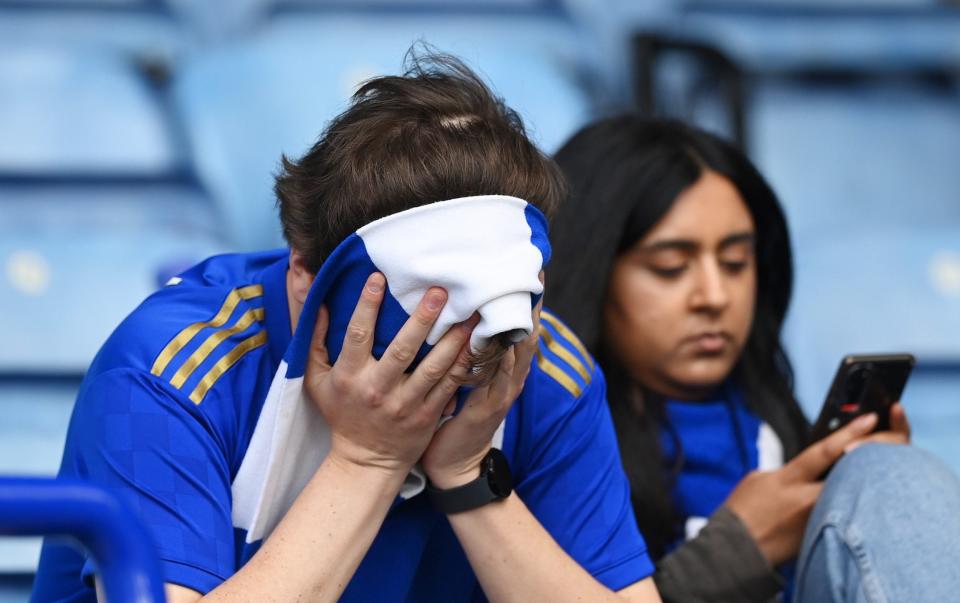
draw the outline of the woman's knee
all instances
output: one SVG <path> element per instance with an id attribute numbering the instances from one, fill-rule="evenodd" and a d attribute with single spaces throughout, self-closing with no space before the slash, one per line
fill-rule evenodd
<path id="1" fill-rule="evenodd" d="M 828 479 L 828 487 L 835 482 L 851 484 L 870 484 L 873 488 L 886 482 L 898 488 L 910 483 L 944 482 L 948 485 L 954 481 L 960 486 L 958 478 L 946 464 L 931 454 L 914 446 L 877 443 L 866 443 L 846 454 L 837 462 Z"/>

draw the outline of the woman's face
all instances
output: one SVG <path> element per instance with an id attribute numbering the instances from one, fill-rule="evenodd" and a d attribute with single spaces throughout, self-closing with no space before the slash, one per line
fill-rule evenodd
<path id="1" fill-rule="evenodd" d="M 634 379 L 663 395 L 683 399 L 703 398 L 725 379 L 735 365 L 751 329 L 756 295 L 756 267 L 754 253 L 755 228 L 751 214 L 735 186 L 726 177 L 706 170 L 699 180 L 680 194 L 670 210 L 641 240 L 614 260 L 604 310 L 605 336 L 612 349 Z"/>

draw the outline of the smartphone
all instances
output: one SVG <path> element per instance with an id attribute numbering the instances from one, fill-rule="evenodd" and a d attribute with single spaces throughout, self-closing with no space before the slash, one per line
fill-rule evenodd
<path id="1" fill-rule="evenodd" d="M 915 362 L 914 356 L 908 353 L 894 354 L 848 355 L 843 358 L 833 380 L 820 413 L 811 430 L 811 443 L 827 436 L 859 416 L 872 412 L 878 415 L 877 431 L 888 430 L 890 426 L 889 419 L 890 407 L 900 399 Z"/>

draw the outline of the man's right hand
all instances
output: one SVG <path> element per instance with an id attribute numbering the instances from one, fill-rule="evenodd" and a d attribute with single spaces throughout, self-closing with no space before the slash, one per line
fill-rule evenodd
<path id="1" fill-rule="evenodd" d="M 386 284 L 383 274 L 375 273 L 368 278 L 348 327 L 341 354 L 334 365 L 330 365 L 325 343 L 329 320 L 326 308 L 322 308 L 317 320 L 304 382 L 305 391 L 327 420 L 332 432 L 330 460 L 384 471 L 394 475 L 405 475 L 419 458 L 435 433 L 442 411 L 456 391 L 456 384 L 444 378 L 453 367 L 476 323 L 474 319 L 451 328 L 411 374 L 406 372 L 446 302 L 446 292 L 438 287 L 428 290 L 418 307 L 390 344 L 379 361 L 372 356 L 375 327 Z"/>
<path id="2" fill-rule="evenodd" d="M 750 472 L 737 486 L 724 504 L 739 517 L 768 561 L 774 566 L 793 558 L 798 554 L 808 518 L 823 487 L 820 478 L 826 470 L 842 456 L 847 448 L 871 432 L 878 421 L 874 413 L 858 418 L 829 436 L 811 445 L 778 470 Z"/>

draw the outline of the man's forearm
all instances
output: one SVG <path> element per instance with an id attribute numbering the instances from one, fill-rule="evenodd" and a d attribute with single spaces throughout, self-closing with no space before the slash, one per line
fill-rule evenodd
<path id="1" fill-rule="evenodd" d="M 337 601 L 367 552 L 402 484 L 403 476 L 355 466 L 328 456 L 277 527 L 252 559 L 232 577 L 202 599 L 202 601 Z M 191 601 L 178 597 L 169 601 Z"/>
<path id="2" fill-rule="evenodd" d="M 499 603 L 539 601 L 563 602 L 567 601 L 616 602 L 631 601 L 644 603 L 661 601 L 650 578 L 644 580 L 617 593 L 606 588 L 568 556 L 541 525 L 516 495 L 512 494 L 505 500 L 485 505 L 473 510 L 449 516 L 450 522 L 488 598 Z"/>

